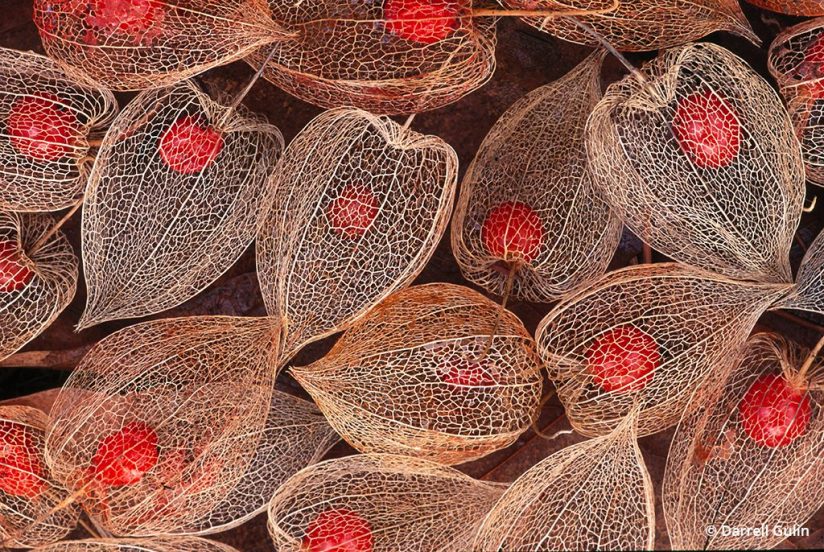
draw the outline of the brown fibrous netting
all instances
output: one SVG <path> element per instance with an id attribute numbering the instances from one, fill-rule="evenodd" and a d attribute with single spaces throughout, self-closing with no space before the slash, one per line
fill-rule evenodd
<path id="1" fill-rule="evenodd" d="M 61 542 L 37 548 L 33 552 L 238 552 L 235 548 L 218 542 L 195 537 L 162 536 L 140 539 L 107 539 L 103 538 Z"/>
<path id="2" fill-rule="evenodd" d="M 746 2 L 772 11 L 791 15 L 802 16 L 820 16 L 824 15 L 824 0 L 746 0 Z"/>

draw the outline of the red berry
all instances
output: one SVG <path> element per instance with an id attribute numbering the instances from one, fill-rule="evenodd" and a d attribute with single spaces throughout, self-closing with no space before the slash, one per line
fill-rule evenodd
<path id="1" fill-rule="evenodd" d="M 366 232 L 377 216 L 379 211 L 379 202 L 368 186 L 361 184 L 348 184 L 341 192 L 329 205 L 327 209 L 327 215 L 334 231 L 350 238 L 356 238 L 361 236 Z"/>
<path id="2" fill-rule="evenodd" d="M 486 250 L 493 256 L 506 260 L 513 260 L 518 259 L 529 263 L 538 255 L 544 236 L 543 224 L 538 214 L 528 205 L 517 201 L 503 203 L 492 209 L 488 213 L 482 227 L 481 237 Z"/>
<path id="3" fill-rule="evenodd" d="M 645 387 L 654 376 L 654 372 L 661 362 L 661 356 L 658 345 L 654 338 L 632 325 L 626 324 L 614 328 L 600 335 L 592 344 L 586 352 L 587 366 L 588 370 L 593 376 L 594 382 L 607 392 L 626 393 L 640 390 Z"/>
<path id="4" fill-rule="evenodd" d="M 164 6 L 156 0 L 91 0 L 90 6 L 81 6 L 86 14 L 85 22 L 90 26 L 104 35 L 118 33 L 126 35 L 136 42 L 147 42 L 162 34 L 162 25 L 165 15 Z"/>
<path id="5" fill-rule="evenodd" d="M 448 369 L 441 376 L 442 380 L 446 383 L 462 387 L 478 387 L 494 385 L 497 383 L 492 375 L 488 366 L 484 363 L 473 362 L 463 359 L 457 359 L 447 362 Z"/>
<path id="6" fill-rule="evenodd" d="M 23 290 L 33 277 L 33 272 L 25 265 L 21 262 L 21 255 L 16 242 L 11 240 L 0 241 L 0 292 L 10 292 Z"/>
<path id="7" fill-rule="evenodd" d="M 750 438 L 762 446 L 774 448 L 787 446 L 805 432 L 812 417 L 811 401 L 807 394 L 793 388 L 786 379 L 778 375 L 763 375 L 754 381 L 739 404 L 739 412 L 744 430 Z"/>
<path id="8" fill-rule="evenodd" d="M 36 446 L 32 441 L 28 426 L 0 419 L 0 493 L 5 493 L 12 496 L 30 499 L 35 498 L 43 492 L 47 486 L 44 477 L 45 471 Z"/>
<path id="9" fill-rule="evenodd" d="M 18 98 L 13 104 L 7 119 L 7 131 L 11 144 L 18 153 L 38 161 L 55 161 L 69 155 L 80 134 L 80 125 L 74 112 L 61 106 L 59 98 L 53 94 L 42 93 L 38 96 L 27 96 Z"/>
<path id="10" fill-rule="evenodd" d="M 681 99 L 678 104 L 673 122 L 673 130 L 681 148 L 694 164 L 702 168 L 720 168 L 730 164 L 739 153 L 741 142 L 741 126 L 733 109 L 727 102 L 711 92 L 693 94 Z"/>
<path id="11" fill-rule="evenodd" d="M 190 116 L 183 116 L 175 121 L 166 131 L 161 138 L 159 148 L 160 157 L 166 165 L 178 172 L 186 174 L 197 174 L 214 161 L 222 149 L 223 145 L 223 139 L 220 133 L 211 127 L 203 125 L 198 118 Z"/>
<path id="12" fill-rule="evenodd" d="M 458 28 L 460 24 L 458 16 L 459 8 L 459 0 L 387 0 L 384 4 L 384 16 L 386 28 L 391 33 L 408 41 L 429 44 L 437 42 L 446 38 Z"/>
<path id="13" fill-rule="evenodd" d="M 100 443 L 91 463 L 92 475 L 101 483 L 112 486 L 120 486 L 129 485 L 139 482 L 143 476 L 157 464 L 159 455 L 158 442 L 158 436 L 152 428 L 141 422 L 131 422 L 123 426 L 120 430 L 105 437 Z"/>
<path id="14" fill-rule="evenodd" d="M 373 537 L 369 523 L 356 513 L 346 509 L 330 509 L 322 512 L 315 517 L 306 529 L 301 550 L 305 552 L 370 552 L 373 548 Z"/>

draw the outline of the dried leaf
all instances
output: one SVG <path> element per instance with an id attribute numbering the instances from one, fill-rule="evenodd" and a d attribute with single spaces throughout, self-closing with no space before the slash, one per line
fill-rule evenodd
<path id="1" fill-rule="evenodd" d="M 353 455 L 329 460 L 303 470 L 288 480 L 274 495 L 269 505 L 269 531 L 279 551 L 320 550 L 372 550 L 376 552 L 404 550 L 434 551 L 470 550 L 471 541 L 483 517 L 503 492 L 503 485 L 478 481 L 454 469 L 424 460 L 385 454 Z"/>
<path id="2" fill-rule="evenodd" d="M 584 15 L 575 18 L 590 27 L 620 51 L 649 51 L 673 47 L 691 42 L 717 31 L 728 31 L 759 45 L 761 41 L 752 29 L 741 9 L 737 0 L 622 0 L 618 8 L 611 12 L 588 16 Z M 593 46 L 601 45 L 592 36 L 578 26 L 572 18 L 541 18 L 533 17 L 523 19 L 532 26 L 568 41 Z M 555 0 L 499 0 L 505 6 L 520 9 L 542 9 L 548 7 L 557 8 L 559 4 L 573 8 L 596 10 L 608 8 L 612 4 L 611 0 L 567 0 L 561 3 Z"/>
<path id="3" fill-rule="evenodd" d="M 178 532 L 204 532 L 209 528 L 206 520 L 211 512 L 228 513 L 220 507 L 249 470 L 261 438 L 272 393 L 278 332 L 269 318 L 189 317 L 153 321 L 128 327 L 101 340 L 72 373 L 53 406 L 47 435 L 46 458 L 55 478 L 65 484 L 103 528 L 115 534 L 137 536 Z"/>
<path id="4" fill-rule="evenodd" d="M 4 213 L 0 212 L 0 359 L 5 358 L 21 348 L 48 327 L 68 305 L 74 296 L 78 277 L 78 261 L 70 244 L 62 232 L 57 232 L 42 244 L 38 244 L 49 232 L 56 223 L 49 215 Z"/>
<path id="5" fill-rule="evenodd" d="M 90 177 L 83 213 L 83 259 L 88 291 L 87 306 L 77 328 L 85 328 L 107 320 L 144 316 L 166 310 L 197 295 L 231 266 L 253 241 L 261 212 L 269 205 L 272 188 L 269 179 L 284 143 L 278 129 L 240 112 L 218 105 L 188 81 L 171 88 L 145 92 L 132 101 L 114 123 L 103 144 Z"/>
<path id="6" fill-rule="evenodd" d="M 740 59 L 715 44 L 694 44 L 667 52 L 646 67 L 647 84 L 630 77 L 610 86 L 589 120 L 587 131 L 587 152 L 596 182 L 630 229 L 657 250 L 671 258 L 738 279 L 771 282 L 791 282 L 789 251 L 799 221 L 804 197 L 804 171 L 800 148 L 787 113 L 773 88 Z"/>
<path id="7" fill-rule="evenodd" d="M 637 419 L 634 413 L 620 423 L 612 433 L 567 447 L 536 464 L 513 483 L 486 517 L 474 543 L 472 550 L 653 550 L 655 527 L 654 497 L 652 483 L 637 442 L 635 427 Z"/>
<path id="8" fill-rule="evenodd" d="M 518 318 L 471 289 L 449 284 L 428 284 L 396 292 L 370 311 L 368 315 L 348 329 L 325 357 L 309 366 L 291 369 L 292 374 L 313 397 L 333 428 L 359 451 L 403 454 L 450 464 L 466 462 L 510 445 L 526 430 L 537 413 L 542 387 L 541 366 L 534 349 L 534 342 Z"/>
<path id="9" fill-rule="evenodd" d="M 776 12 L 792 15 L 803 16 L 820 16 L 824 15 L 824 0 L 745 0 L 750 4 Z"/>
<path id="10" fill-rule="evenodd" d="M 540 352 L 571 424 L 579 433 L 589 436 L 603 435 L 615 429 L 636 405 L 640 408 L 638 430 L 640 436 L 653 434 L 677 423 L 696 388 L 715 382 L 733 360 L 730 354 L 743 344 L 761 314 L 793 288 L 788 284 L 766 284 L 737 281 L 672 262 L 630 267 L 609 273 L 588 288 L 563 300 L 540 323 L 536 335 Z"/>
<path id="11" fill-rule="evenodd" d="M 34 53 L 0 48 L 0 173 L 0 209 L 15 211 L 50 211 L 59 210 L 74 204 L 82 194 L 88 171 L 89 140 L 91 135 L 103 131 L 117 112 L 117 105 L 112 93 L 74 80 L 60 69 L 58 65 L 48 58 Z"/>
<path id="12" fill-rule="evenodd" d="M 800 528 L 824 503 L 824 416 L 821 411 L 824 395 L 821 390 L 790 390 L 789 384 L 779 392 L 769 390 L 774 382 L 792 381 L 800 366 L 801 351 L 778 336 L 759 334 L 750 339 L 729 379 L 711 395 L 695 394 L 690 414 L 681 421 L 673 439 L 667 461 L 663 487 L 664 510 L 673 549 L 771 549 L 790 535 L 782 532 Z M 773 408 L 772 414 L 750 414 L 747 406 L 754 392 L 767 400 L 759 409 Z M 725 530 L 724 528 L 756 528 L 755 532 Z"/>
<path id="13" fill-rule="evenodd" d="M 50 515 L 51 511 L 68 496 L 68 492 L 52 480 L 43 458 L 47 417 L 42 411 L 24 406 L 0 406 L 0 548 L 28 548 L 57 541 L 67 535 L 75 526 L 79 512 L 76 506 L 62 509 Z"/>
<path id="14" fill-rule="evenodd" d="M 327 111 L 312 121 L 289 145 L 274 175 L 276 195 L 273 207 L 257 236 L 258 275 L 268 314 L 279 317 L 284 334 L 281 360 L 288 359 L 303 345 L 347 328 L 388 294 L 410 283 L 420 273 L 435 249 L 448 223 L 457 181 L 457 156 L 452 148 L 438 137 L 420 135 L 384 117 L 376 117 L 360 110 L 342 109 Z"/>
<path id="15" fill-rule="evenodd" d="M 99 0 L 34 0 L 34 19 L 47 54 L 71 70 L 84 75 L 114 90 L 140 90 L 166 86 L 240 58 L 256 48 L 287 36 L 273 21 L 265 0 L 134 0 L 128 3 Z"/>
<path id="16" fill-rule="evenodd" d="M 337 0 L 304 0 L 300 2 L 269 1 L 274 19 L 298 37 L 274 44 L 275 53 L 264 72 L 264 77 L 290 94 L 310 103 L 324 107 L 354 106 L 378 114 L 416 113 L 444 106 L 479 88 L 490 79 L 495 69 L 495 27 L 492 18 L 478 19 L 470 17 L 471 3 L 451 0 L 430 0 L 425 7 L 408 7 L 400 0 L 368 2 L 341 2 Z M 259 68 L 270 51 L 266 47 L 250 55 L 247 60 L 253 67 Z M 420 23 L 412 18 L 433 14 L 441 18 Z"/>
<path id="17" fill-rule="evenodd" d="M 238 552 L 235 548 L 221 543 L 195 537 L 156 536 L 151 538 L 137 539 L 93 539 L 73 541 L 66 541 L 35 549 L 33 552 Z"/>
<path id="18" fill-rule="evenodd" d="M 594 187 L 589 174 L 584 146 L 584 129 L 587 118 L 601 96 L 599 75 L 604 52 L 592 55 L 562 79 L 533 91 L 517 102 L 497 121 L 481 146 L 462 183 L 460 199 L 452 224 L 452 250 L 466 278 L 494 293 L 504 293 L 510 270 L 515 270 L 512 291 L 513 296 L 531 301 L 550 302 L 604 273 L 620 239 L 622 224 Z"/>

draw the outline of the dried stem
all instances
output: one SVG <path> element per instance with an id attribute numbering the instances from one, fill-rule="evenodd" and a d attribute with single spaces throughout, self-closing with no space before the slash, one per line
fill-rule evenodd
<path id="1" fill-rule="evenodd" d="M 76 202 L 74 206 L 70 208 L 68 212 L 48 231 L 31 247 L 27 253 L 31 257 L 44 246 L 58 231 L 77 211 L 81 206 L 83 202 L 83 198 L 82 198 Z"/>
<path id="2" fill-rule="evenodd" d="M 620 0 L 613 0 L 612 5 L 606 8 L 594 10 L 581 9 L 561 10 L 528 10 L 484 9 L 478 9 L 472 10 L 472 17 L 543 17 L 548 18 L 574 16 L 589 15 L 600 15 L 613 12 L 619 8 L 621 4 Z"/>
<path id="3" fill-rule="evenodd" d="M 504 287 L 502 297 L 502 302 L 497 311 L 494 323 L 485 347 L 480 356 L 472 362 L 482 362 L 486 357 L 491 349 L 496 334 L 498 330 L 503 316 L 506 310 L 506 306 L 511 293 L 516 275 L 522 265 L 520 261 L 515 261 L 510 267 Z"/>
<path id="4" fill-rule="evenodd" d="M 799 370 L 798 374 L 798 378 L 800 382 L 805 382 L 807 375 L 808 371 L 815 361 L 819 353 L 824 346 L 824 336 L 822 336 L 807 357 L 804 363 Z"/>
<path id="5" fill-rule="evenodd" d="M 266 67 L 273 57 L 278 47 L 276 46 L 271 48 L 269 53 L 263 62 L 248 83 L 227 107 L 226 111 L 218 126 L 222 126 L 226 122 L 233 112 L 248 94 L 259 79 L 263 73 Z"/>
<path id="6" fill-rule="evenodd" d="M 414 119 L 415 119 L 416 113 L 412 113 L 412 114 L 408 116 L 402 127 L 403 131 L 405 131 L 409 129 Z"/>

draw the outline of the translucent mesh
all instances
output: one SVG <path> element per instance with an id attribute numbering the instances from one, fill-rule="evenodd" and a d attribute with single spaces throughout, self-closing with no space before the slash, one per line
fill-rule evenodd
<path id="1" fill-rule="evenodd" d="M 34 19 L 47 54 L 71 70 L 85 75 L 113 90 L 139 90 L 166 86 L 242 57 L 256 48 L 284 37 L 282 29 L 273 22 L 265 0 L 92 0 L 34 0 Z"/>
<path id="2" fill-rule="evenodd" d="M 276 171 L 273 187 L 277 189 L 274 205 L 257 238 L 258 275 L 268 314 L 279 317 L 284 333 L 282 359 L 290 358 L 302 345 L 346 328 L 391 292 L 410 283 L 420 272 L 433 253 L 448 223 L 456 186 L 458 161 L 454 150 L 438 137 L 420 135 L 384 117 L 376 117 L 360 110 L 342 109 L 327 111 L 312 121 L 289 145 Z"/>
<path id="3" fill-rule="evenodd" d="M 130 326 L 99 341 L 72 373 L 53 405 L 47 436 L 46 457 L 55 479 L 64 483 L 101 527 L 115 534 L 138 536 L 176 532 L 203 532 L 210 522 L 224 524 L 225 503 L 251 465 L 263 433 L 272 393 L 277 333 L 269 319 L 207 316 L 159 320 Z"/>
<path id="4" fill-rule="evenodd" d="M 595 189 L 588 171 L 584 141 L 584 129 L 587 118 L 601 96 L 599 75 L 604 52 L 592 55 L 562 79 L 533 91 L 517 102 L 497 121 L 481 146 L 462 183 L 460 199 L 452 223 L 452 250 L 465 277 L 493 293 L 505 294 L 510 270 L 516 270 L 512 283 L 512 296 L 531 301 L 549 302 L 602 274 L 613 256 L 621 233 L 622 223 Z"/>
<path id="5" fill-rule="evenodd" d="M 449 284 L 428 284 L 397 292 L 370 311 L 368 315 L 348 329 L 325 357 L 309 366 L 291 369 L 292 374 L 312 396 L 330 423 L 346 441 L 361 452 L 383 452 L 409 455 L 448 464 L 457 464 L 481 457 L 511 444 L 526 430 L 537 413 L 542 387 L 541 366 L 534 349 L 534 342 L 517 317 L 472 290 Z"/>
<path id="6" fill-rule="evenodd" d="M 75 294 L 78 276 L 78 261 L 70 244 L 62 232 L 57 232 L 38 245 L 56 223 L 51 216 L 42 214 L 20 214 L 0 212 L 0 359 L 8 357 L 34 338 L 52 323 L 71 301 Z"/>
<path id="7" fill-rule="evenodd" d="M 402 0 L 343 2 L 336 0 L 304 0 L 298 3 L 269 0 L 274 19 L 297 37 L 274 44 L 275 53 L 264 73 L 265 78 L 296 97 L 322 107 L 354 106 L 378 114 L 414 113 L 434 109 L 452 103 L 486 83 L 495 70 L 495 31 L 493 18 L 475 19 L 471 17 L 471 3 L 452 0 L 431 0 L 429 10 L 441 18 L 427 24 L 416 12 L 387 9 L 391 3 L 402 7 Z M 246 61 L 258 69 L 270 51 L 265 47 L 250 55 Z"/>
<path id="8" fill-rule="evenodd" d="M 238 552 L 235 548 L 221 543 L 195 537 L 170 537 L 166 536 L 137 539 L 93 539 L 61 542 L 35 549 L 35 552 Z"/>
<path id="9" fill-rule="evenodd" d="M 59 210 L 74 204 L 82 194 L 89 168 L 89 138 L 106 127 L 117 111 L 116 101 L 109 91 L 82 84 L 68 76 L 50 59 L 34 53 L 0 48 L 0 209 L 14 211 L 50 211 Z"/>
<path id="10" fill-rule="evenodd" d="M 798 138 L 801 142 L 806 168 L 807 180 L 824 187 L 824 79 L 824 19 L 818 18 L 786 29 L 775 38 L 770 47 L 768 58 L 768 67 L 779 86 L 795 125 Z M 822 13 L 824 13 L 824 3 L 822 3 Z"/>
<path id="11" fill-rule="evenodd" d="M 638 433 L 642 436 L 660 431 L 677 423 L 694 391 L 709 382 L 715 382 L 732 361 L 730 353 L 743 344 L 761 314 L 792 289 L 790 285 L 773 285 L 733 281 L 717 275 L 673 263 L 634 266 L 610 273 L 586 289 L 561 301 L 539 325 L 536 335 L 540 352 L 571 424 L 580 433 L 588 436 L 603 435 L 614 429 L 636 405 L 640 406 Z"/>
<path id="12" fill-rule="evenodd" d="M 532 467 L 513 483 L 485 518 L 472 548 L 479 551 L 506 550 L 653 550 L 655 530 L 654 494 L 651 480 L 638 445 L 634 425 L 638 418 L 632 413 L 609 435 L 581 442 L 555 453 Z"/>
<path id="13" fill-rule="evenodd" d="M 87 290 L 87 307 L 77 327 L 84 328 L 109 320 L 145 316 L 171 308 L 191 298 L 212 283 L 238 259 L 253 241 L 260 215 L 269 205 L 273 189 L 269 180 L 284 144 L 279 130 L 249 115 L 218 105 L 188 81 L 171 88 L 144 92 L 128 105 L 107 134 L 91 174 L 83 211 L 83 257 Z"/>
<path id="14" fill-rule="evenodd" d="M 646 67 L 647 84 L 641 84 L 631 76 L 610 86 L 588 122 L 587 149 L 595 180 L 611 204 L 621 213 L 628 227 L 657 250 L 675 260 L 739 279 L 769 282 L 790 282 L 789 250 L 799 221 L 804 197 L 804 169 L 800 148 L 787 113 L 774 90 L 739 58 L 715 44 L 694 44 L 666 52 Z"/>
<path id="15" fill-rule="evenodd" d="M 692 42 L 711 33 L 723 30 L 737 34 L 756 44 L 761 43 L 740 8 L 738 0 L 622 0 L 618 9 L 608 13 L 578 16 L 579 20 L 589 26 L 619 50 L 628 51 L 647 51 L 668 48 Z M 593 46 L 601 45 L 584 31 L 570 18 L 541 18 L 531 17 L 524 20 L 535 27 L 568 41 Z M 514 8 L 537 9 L 561 5 L 595 10 L 611 6 L 611 0 L 568 0 L 561 2 L 550 0 L 499 0 L 503 5 Z"/>
<path id="16" fill-rule="evenodd" d="M 672 442 L 667 462 L 663 486 L 663 505 L 673 549 L 771 549 L 786 538 L 780 531 L 803 526 L 824 503 L 824 465 L 821 460 L 824 449 L 824 420 L 821 389 L 797 390 L 795 399 L 778 395 L 773 407 L 782 408 L 780 400 L 794 401 L 795 409 L 783 412 L 792 421 L 782 429 L 783 422 L 773 428 L 780 431 L 777 442 L 762 440 L 749 424 L 751 420 L 746 401 L 766 378 L 777 377 L 792 381 L 806 355 L 797 347 L 771 334 L 758 334 L 749 340 L 728 380 L 711 395 L 698 395 L 693 399 L 692 412 L 681 421 Z M 764 534 L 724 534 L 721 526 L 765 528 Z M 709 533 L 707 527 L 716 528 L 715 534 Z"/>
<path id="17" fill-rule="evenodd" d="M 824 232 L 821 232 L 809 246 L 796 275 L 796 285 L 794 289 L 777 303 L 773 308 L 783 308 L 803 310 L 820 314 L 824 314 Z"/>
<path id="18" fill-rule="evenodd" d="M 331 550 L 366 550 L 392 552 L 402 550 L 433 551 L 471 550 L 472 539 L 482 519 L 503 492 L 503 485 L 478 481 L 454 469 L 431 462 L 408 457 L 382 454 L 367 454 L 329 460 L 303 470 L 288 480 L 273 496 L 268 508 L 269 530 L 278 551 Z"/>
<path id="19" fill-rule="evenodd" d="M 777 12 L 793 15 L 814 16 L 819 16 L 824 15 L 824 0 L 745 0 L 750 4 Z"/>
<path id="20" fill-rule="evenodd" d="M 37 409 L 21 406 L 0 406 L 0 548 L 26 548 L 57 541 L 69 533 L 75 526 L 78 514 L 76 506 L 62 509 L 50 515 L 53 508 L 67 497 L 68 492 L 52 480 L 43 458 L 47 418 L 45 414 Z"/>

